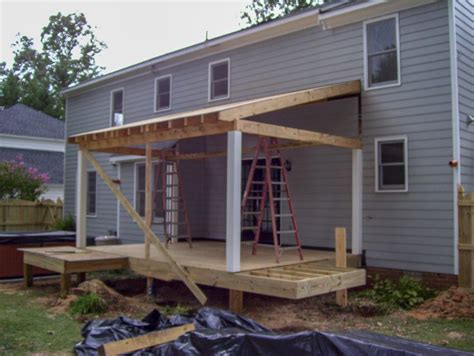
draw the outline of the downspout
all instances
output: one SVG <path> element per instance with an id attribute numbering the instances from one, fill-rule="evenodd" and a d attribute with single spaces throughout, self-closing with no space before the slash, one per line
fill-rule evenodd
<path id="1" fill-rule="evenodd" d="M 458 259 L 459 261 L 458 250 L 458 204 L 457 200 L 458 194 L 458 188 L 461 184 L 461 171 L 460 148 L 460 136 L 459 113 L 458 80 L 457 55 L 456 32 L 454 0 L 448 0 L 449 26 L 450 58 L 451 80 L 452 123 L 452 130 L 453 144 L 452 159 L 458 162 L 457 166 L 452 167 L 453 173 L 453 223 L 454 221 L 453 232 L 454 236 L 453 243 L 453 250 L 454 261 L 453 272 L 456 276 L 459 272 Z"/>

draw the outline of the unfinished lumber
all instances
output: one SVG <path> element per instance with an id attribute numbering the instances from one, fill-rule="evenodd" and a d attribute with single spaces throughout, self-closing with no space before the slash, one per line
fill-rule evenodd
<path id="1" fill-rule="evenodd" d="M 314 131 L 299 129 L 278 125 L 256 122 L 245 120 L 236 121 L 236 126 L 237 130 L 250 134 L 273 137 L 283 139 L 305 142 L 311 142 L 338 147 L 356 149 L 362 148 L 362 144 L 360 138 L 352 138 L 328 134 Z"/>
<path id="2" fill-rule="evenodd" d="M 243 313 L 243 292 L 237 290 L 229 289 L 229 310 L 234 313 L 239 314 Z"/>
<path id="3" fill-rule="evenodd" d="M 124 208 L 143 232 L 152 245 L 165 257 L 166 261 L 177 275 L 186 285 L 201 304 L 205 304 L 207 300 L 206 296 L 190 277 L 188 272 L 173 258 L 141 216 L 139 215 L 125 196 L 117 187 L 90 152 L 86 148 L 81 148 L 85 157 L 91 164 Z"/>
<path id="4" fill-rule="evenodd" d="M 62 273 L 60 277 L 60 296 L 62 297 L 66 297 L 69 293 L 70 286 L 71 280 L 71 275 L 68 273 Z"/>
<path id="5" fill-rule="evenodd" d="M 346 228 L 337 228 L 335 233 L 336 237 L 336 267 L 340 267 L 345 268 L 347 267 L 346 244 Z M 344 308 L 348 306 L 348 298 L 347 289 L 336 291 L 336 301 L 338 305 Z"/>
<path id="6" fill-rule="evenodd" d="M 459 286 L 464 288 L 473 289 L 474 287 L 474 205 L 474 193 L 465 194 L 464 188 L 460 185 L 458 195 L 458 212 L 459 236 L 458 240 L 459 266 L 459 277 L 458 275 Z"/>
<path id="7" fill-rule="evenodd" d="M 23 264 L 23 276 L 24 286 L 25 288 L 34 286 L 33 285 L 33 282 L 32 265 L 31 265 L 24 263 Z"/>
<path id="8" fill-rule="evenodd" d="M 190 323 L 181 326 L 169 328 L 150 333 L 132 338 L 125 339 L 105 344 L 100 347 L 99 351 L 99 355 L 110 356 L 125 354 L 170 342 L 174 340 L 188 332 L 196 330 L 194 324 Z"/>

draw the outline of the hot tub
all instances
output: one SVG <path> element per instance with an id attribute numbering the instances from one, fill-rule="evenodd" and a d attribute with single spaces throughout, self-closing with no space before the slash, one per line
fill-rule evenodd
<path id="1" fill-rule="evenodd" d="M 75 232 L 59 231 L 44 231 L 40 232 L 0 232 L 0 279 L 22 277 L 23 275 L 23 253 L 16 249 L 21 248 L 55 246 L 75 246 Z M 51 272 L 40 268 L 33 268 L 33 275 L 40 275 L 51 274 Z"/>

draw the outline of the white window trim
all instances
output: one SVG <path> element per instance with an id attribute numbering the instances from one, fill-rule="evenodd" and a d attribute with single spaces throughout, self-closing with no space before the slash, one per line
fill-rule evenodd
<path id="1" fill-rule="evenodd" d="M 364 49 L 363 53 L 364 71 L 364 88 L 366 91 L 394 87 L 401 85 L 401 68 L 400 45 L 399 22 L 399 17 L 398 13 L 393 14 L 369 20 L 363 22 L 363 45 Z M 371 23 L 377 22 L 391 18 L 395 18 L 396 28 L 396 34 L 397 56 L 397 83 L 384 84 L 369 86 L 368 58 L 367 37 L 367 25 Z"/>
<path id="2" fill-rule="evenodd" d="M 172 107 L 172 74 L 168 74 L 168 75 L 159 76 L 155 78 L 154 102 L 154 112 L 161 112 L 170 111 Z M 165 78 L 169 78 L 170 80 L 169 101 L 169 105 L 167 108 L 163 108 L 157 109 L 157 105 L 158 81 Z"/>
<path id="3" fill-rule="evenodd" d="M 211 62 L 208 65 L 208 101 L 211 102 L 222 100 L 225 100 L 230 98 L 230 85 L 231 75 L 230 71 L 231 69 L 230 62 L 230 58 L 224 58 L 226 59 L 222 59 Z M 211 98 L 211 84 L 212 70 L 212 66 L 218 64 L 223 63 L 225 62 L 229 63 L 228 64 L 228 79 L 227 96 L 223 96 L 216 98 Z"/>
<path id="4" fill-rule="evenodd" d="M 92 218 L 96 218 L 97 216 L 97 211 L 98 191 L 98 187 L 97 172 L 93 169 L 89 168 L 87 171 L 87 180 L 86 191 L 88 196 L 89 191 L 88 186 L 89 182 L 88 179 L 89 173 L 94 172 L 96 173 L 96 181 L 95 194 L 96 198 L 95 209 L 95 214 L 89 214 L 87 211 L 87 205 L 86 208 L 86 217 Z M 86 201 L 87 203 L 87 200 Z"/>
<path id="5" fill-rule="evenodd" d="M 408 192 L 408 139 L 407 135 L 398 135 L 396 136 L 392 136 L 378 137 L 374 139 L 375 176 L 375 193 L 404 193 Z M 378 168 L 379 148 L 379 143 L 388 141 L 404 141 L 404 152 L 405 174 L 405 189 L 388 190 L 390 189 L 379 189 L 379 172 Z"/>
<path id="6" fill-rule="evenodd" d="M 109 121 L 109 126 L 112 127 L 116 127 L 114 126 L 113 125 L 113 114 L 112 116 L 113 110 L 113 97 L 114 93 L 121 91 L 122 91 L 122 108 L 123 122 L 124 125 L 125 121 L 125 114 L 124 116 L 125 108 L 125 91 L 124 87 L 120 87 L 122 88 L 117 88 L 111 91 L 110 94 L 110 102 Z"/>
<path id="7" fill-rule="evenodd" d="M 133 206 L 137 213 L 138 213 L 137 205 L 137 182 L 138 166 L 141 165 L 145 166 L 146 162 L 142 159 L 142 160 L 134 162 L 134 166 L 133 185 Z M 159 160 L 154 159 L 156 160 L 152 160 L 152 164 L 154 167 L 154 165 L 159 163 Z M 153 188 L 153 178 L 151 182 Z M 155 216 L 153 220 L 155 220 L 156 217 Z M 158 222 L 154 221 L 154 223 Z M 146 185 L 146 180 L 145 183 Z"/>

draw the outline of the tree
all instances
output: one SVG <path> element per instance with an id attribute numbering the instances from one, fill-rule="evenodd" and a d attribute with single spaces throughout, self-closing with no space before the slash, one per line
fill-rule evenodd
<path id="1" fill-rule="evenodd" d="M 248 27 L 282 17 L 296 11 L 317 6 L 325 2 L 325 0 L 252 0 L 252 3 L 246 6 L 245 10 L 241 13 L 241 19 L 244 23 L 244 27 Z"/>
<path id="2" fill-rule="evenodd" d="M 14 160 L 0 162 L 0 199 L 18 199 L 36 201 L 47 189 L 45 185 L 49 180 L 49 175 L 46 173 L 40 173 L 37 168 L 26 166 L 22 155 L 18 155 Z"/>
<path id="3" fill-rule="evenodd" d="M 60 90 L 67 87 L 95 77 L 106 68 L 96 65 L 95 56 L 107 47 L 105 43 L 97 39 L 92 28 L 87 22 L 85 15 L 81 13 L 76 13 L 64 15 L 59 12 L 49 18 L 48 26 L 43 27 L 40 38 L 41 44 L 41 50 L 34 49 L 34 40 L 30 37 L 18 35 L 18 40 L 12 44 L 14 56 L 13 65 L 9 70 L 4 63 L 0 63 L 0 84 L 4 96 L 2 104 L 8 106 L 20 102 L 58 118 L 64 118 L 64 100 L 60 94 Z"/>

